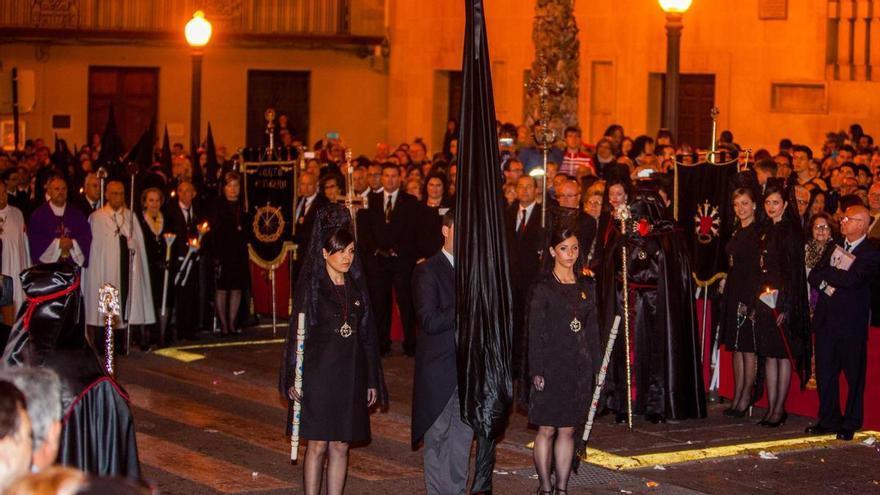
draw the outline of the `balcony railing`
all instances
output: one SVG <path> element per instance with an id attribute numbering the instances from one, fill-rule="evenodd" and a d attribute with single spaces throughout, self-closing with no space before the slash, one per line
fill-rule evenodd
<path id="1" fill-rule="evenodd" d="M 182 41 L 182 28 L 196 9 L 203 10 L 214 26 L 217 42 L 272 44 L 286 44 L 312 40 L 327 40 L 360 44 L 376 42 L 376 36 L 355 36 L 351 31 L 351 0 L 3 0 L 4 8 L 0 10 L 0 37 L 3 41 L 29 39 L 53 42 L 84 42 L 129 40 L 142 41 Z"/>
<path id="2" fill-rule="evenodd" d="M 830 80 L 857 81 L 880 81 L 880 0 L 828 0 L 827 9 L 826 78 Z"/>

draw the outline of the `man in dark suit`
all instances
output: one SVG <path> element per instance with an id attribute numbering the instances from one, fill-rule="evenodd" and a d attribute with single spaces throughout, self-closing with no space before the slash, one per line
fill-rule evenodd
<path id="1" fill-rule="evenodd" d="M 176 198 L 166 203 L 163 214 L 168 230 L 176 235 L 172 248 L 173 302 L 175 309 L 175 338 L 179 335 L 184 336 L 189 340 L 199 340 L 199 253 L 195 252 L 190 257 L 189 266 L 183 264 L 189 249 L 188 241 L 198 237 L 198 224 L 202 219 L 201 212 L 197 211 L 194 205 L 196 190 L 191 182 L 182 181 L 177 184 Z"/>
<path id="2" fill-rule="evenodd" d="M 296 225 L 293 238 L 297 249 L 298 256 L 293 268 L 294 281 L 298 275 L 300 264 L 307 249 L 311 238 L 312 229 L 318 210 L 329 202 L 325 196 L 318 191 L 318 177 L 311 173 L 303 173 L 299 175 L 298 192 L 298 201 L 294 212 Z"/>
<path id="3" fill-rule="evenodd" d="M 837 432 L 837 439 L 852 440 L 854 432 L 862 427 L 863 416 L 868 330 L 870 307 L 870 284 L 880 268 L 880 250 L 867 236 L 870 220 L 869 212 L 863 205 L 847 207 L 840 229 L 845 239 L 843 246 L 837 246 L 852 254 L 854 259 L 848 269 L 832 246 L 809 275 L 809 284 L 820 292 L 813 319 L 815 339 L 816 374 L 820 403 L 818 422 L 805 430 L 811 434 L 823 434 Z M 848 385 L 847 402 L 841 416 L 838 385 L 841 371 L 845 374 Z"/>
<path id="4" fill-rule="evenodd" d="M 525 334 L 525 309 L 529 289 L 539 270 L 544 240 L 544 230 L 541 226 L 541 216 L 542 206 L 536 203 L 537 191 L 537 182 L 532 176 L 521 176 L 516 183 L 517 201 L 507 209 L 505 216 L 505 224 L 508 242 L 511 282 L 513 297 L 513 315 L 514 319 L 512 373 L 515 378 L 525 378 L 524 385 L 529 382 L 523 367 L 527 360 L 525 345 L 528 340 Z M 523 392 L 527 393 L 527 386 Z"/>
<path id="5" fill-rule="evenodd" d="M 415 268 L 413 276 L 413 296 L 420 329 L 415 360 L 411 434 L 414 447 L 424 438 L 424 475 L 427 494 L 457 494 L 466 492 L 470 449 L 474 431 L 462 421 L 457 384 L 457 334 L 455 322 L 455 274 L 453 266 L 454 213 L 450 210 L 442 216 L 443 247 L 439 252 Z"/>
<path id="6" fill-rule="evenodd" d="M 414 319 L 410 286 L 413 268 L 419 260 L 431 254 L 427 252 L 428 236 L 424 234 L 425 206 L 414 197 L 400 190 L 401 178 L 400 169 L 395 163 L 383 163 L 382 176 L 383 191 L 369 194 L 368 207 L 358 214 L 358 237 L 365 261 L 371 298 L 376 316 L 381 353 L 386 356 L 390 351 L 391 343 L 390 336 L 393 288 L 404 330 L 404 350 L 407 356 L 415 356 L 415 334 L 413 328 Z"/>
<path id="7" fill-rule="evenodd" d="M 76 192 L 71 195 L 71 204 L 82 212 L 87 217 L 101 206 L 100 201 L 100 180 L 95 173 L 90 172 L 85 176 L 83 186 L 82 192 Z"/>

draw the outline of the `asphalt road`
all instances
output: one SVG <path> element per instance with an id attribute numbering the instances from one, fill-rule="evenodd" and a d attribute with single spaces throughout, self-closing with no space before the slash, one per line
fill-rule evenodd
<path id="1" fill-rule="evenodd" d="M 203 339 L 196 347 L 169 353 L 134 353 L 118 361 L 119 381 L 129 391 L 135 415 L 141 461 L 147 478 L 167 494 L 265 494 L 302 493 L 302 466 L 289 462 L 290 442 L 283 436 L 287 405 L 279 399 L 276 385 L 281 343 L 273 343 L 270 329 L 250 329 L 236 339 Z M 880 493 L 880 433 L 876 445 L 866 445 L 874 435 L 864 435 L 851 442 L 804 437 L 807 418 L 792 417 L 782 429 L 770 430 L 754 425 L 759 416 L 737 420 L 720 415 L 726 405 L 712 404 L 709 419 L 653 425 L 637 419 L 632 432 L 605 417 L 598 420 L 592 436 L 588 458 L 570 484 L 569 494 L 649 493 L 654 494 L 710 493 L 715 494 L 819 494 Z M 423 494 L 421 452 L 410 450 L 409 430 L 413 360 L 397 354 L 383 360 L 392 402 L 388 412 L 372 415 L 373 442 L 351 450 L 347 494 Z M 534 438 L 522 413 L 514 413 L 504 440 L 499 446 L 494 487 L 495 494 L 533 494 L 537 486 L 528 443 Z"/>

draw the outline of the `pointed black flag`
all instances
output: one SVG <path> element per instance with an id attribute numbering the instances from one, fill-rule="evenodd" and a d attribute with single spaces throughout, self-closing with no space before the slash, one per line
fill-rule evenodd
<path id="1" fill-rule="evenodd" d="M 152 120 L 148 127 L 126 156 L 125 163 L 135 163 L 138 167 L 138 173 L 146 172 L 152 166 L 153 160 L 153 148 L 155 141 L 155 124 Z"/>
<path id="2" fill-rule="evenodd" d="M 462 419 L 472 427 L 478 436 L 477 465 L 472 493 L 490 490 L 495 440 L 504 432 L 512 399 L 512 386 L 510 369 L 512 329 L 511 297 L 506 240 L 504 230 L 500 166 L 496 132 L 496 124 L 483 0 L 466 0 L 466 31 L 464 48 L 461 129 L 458 162 L 455 246 L 456 287 L 457 293 L 456 323 L 458 334 L 458 377 Z"/>
<path id="3" fill-rule="evenodd" d="M 111 179 L 119 179 L 123 180 L 128 176 L 121 162 L 121 158 L 124 153 L 122 140 L 118 133 L 115 120 L 114 107 L 111 102 L 109 109 L 107 123 L 101 138 L 101 148 L 96 163 L 97 167 L 105 167 Z"/>
<path id="4" fill-rule="evenodd" d="M 162 182 L 155 179 L 150 172 L 154 160 L 153 152 L 155 141 L 155 121 L 151 121 L 147 128 L 139 139 L 125 157 L 124 161 L 129 173 L 135 175 L 134 186 L 134 198 L 137 199 L 145 188 L 150 187 L 161 186 Z M 126 182 L 126 188 L 131 189 L 132 180 Z"/>
<path id="5" fill-rule="evenodd" d="M 218 183 L 220 168 L 221 166 L 217 158 L 216 146 L 215 145 L 210 122 L 208 122 L 205 149 L 206 159 L 205 172 L 205 176 L 204 180 L 206 189 L 209 191 L 216 191 L 218 187 Z"/>
<path id="6" fill-rule="evenodd" d="M 172 154 L 168 132 L 167 125 L 166 123 L 164 131 L 163 141 L 160 160 L 162 173 L 165 174 L 166 182 L 170 184 L 173 178 L 173 173 Z"/>
<path id="7" fill-rule="evenodd" d="M 70 166 L 74 160 L 74 156 L 71 152 L 65 140 L 59 138 L 57 133 L 55 133 L 54 140 L 54 150 L 51 157 L 51 163 L 55 165 L 68 180 L 70 179 Z"/>
<path id="8" fill-rule="evenodd" d="M 199 152 L 201 148 L 203 154 L 205 149 L 201 147 L 200 140 L 200 136 L 191 136 L 191 153 L 190 155 L 192 163 L 192 173 L 191 180 L 196 189 L 200 194 L 204 194 L 204 176 L 201 164 L 201 155 Z"/>

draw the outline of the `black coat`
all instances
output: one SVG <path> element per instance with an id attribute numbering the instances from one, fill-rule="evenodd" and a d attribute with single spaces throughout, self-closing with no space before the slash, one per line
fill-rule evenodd
<path id="1" fill-rule="evenodd" d="M 425 262 L 416 266 L 413 276 L 413 294 L 419 325 L 419 334 L 416 340 L 415 375 L 413 385 L 412 419 L 411 432 L 413 445 L 418 443 L 443 410 L 457 384 L 456 338 L 455 315 L 455 270 L 441 250 Z"/>
<path id="2" fill-rule="evenodd" d="M 83 212 L 84 215 L 88 218 L 95 210 L 95 208 L 92 208 L 91 204 L 84 194 L 76 193 L 70 196 L 69 202 L 71 205 Z M 95 204 L 99 204 L 100 199 L 97 203 Z"/>
<path id="3" fill-rule="evenodd" d="M 811 286 L 819 291 L 819 297 L 813 317 L 813 329 L 818 334 L 828 332 L 860 338 L 867 338 L 870 308 L 871 283 L 880 268 L 880 250 L 871 239 L 866 238 L 851 252 L 856 258 L 849 270 L 844 271 L 830 266 L 830 259 L 835 247 L 829 247 L 816 267 L 812 269 L 808 278 Z M 829 296 L 825 290 L 827 285 L 834 287 L 833 295 Z"/>
<path id="4" fill-rule="evenodd" d="M 192 226 L 188 229 L 183 212 L 180 207 L 178 201 L 172 199 L 172 201 L 168 202 L 163 209 L 163 214 L 165 222 L 164 231 L 174 233 L 176 237 L 172 246 L 172 265 L 177 258 L 184 258 L 189 248 L 187 243 L 190 238 L 198 237 L 197 225 L 204 220 L 204 216 L 200 207 L 194 203 L 191 207 L 192 222 Z"/>
<path id="5" fill-rule="evenodd" d="M 535 203 L 530 216 L 527 220 L 524 232 L 517 232 L 519 217 L 519 204 L 514 204 L 505 211 L 505 221 L 508 243 L 508 251 L 510 266 L 511 283 L 516 290 L 524 292 L 528 290 L 538 274 L 545 240 L 544 230 L 541 226 L 541 205 Z"/>
<path id="6" fill-rule="evenodd" d="M 396 202 L 392 211 L 390 221 L 386 223 L 384 209 L 384 192 L 372 193 L 368 195 L 368 208 L 358 213 L 358 235 L 364 254 L 372 256 L 378 251 L 388 252 L 393 251 L 403 263 L 413 263 L 420 258 L 425 258 L 433 254 L 431 250 L 431 238 L 425 231 L 425 220 L 428 214 L 425 206 L 413 196 L 399 190 Z"/>

